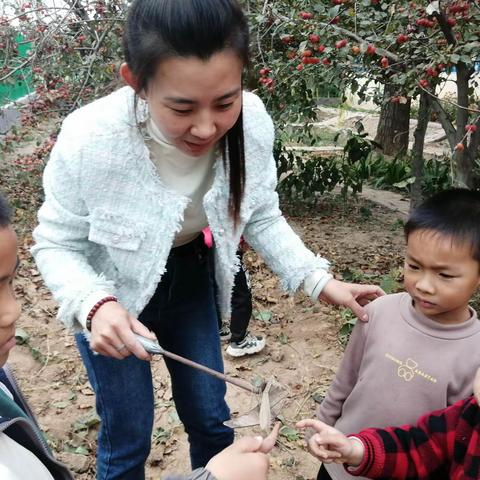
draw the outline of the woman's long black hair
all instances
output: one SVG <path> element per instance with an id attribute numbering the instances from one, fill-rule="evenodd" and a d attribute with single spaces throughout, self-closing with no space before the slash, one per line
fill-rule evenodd
<path id="1" fill-rule="evenodd" d="M 131 5 L 127 19 L 124 36 L 124 52 L 126 61 L 137 80 L 138 91 L 147 90 L 149 81 L 155 76 L 158 65 L 165 59 L 177 56 L 187 57 L 193 56 L 206 61 L 214 54 L 226 49 L 230 49 L 237 54 L 247 68 L 249 61 L 249 38 L 247 21 L 236 0 L 135 0 Z M 245 182 L 245 162 L 243 121 L 241 113 L 236 123 L 227 133 L 221 142 L 224 164 L 229 176 L 229 213 L 236 225 L 239 217 Z"/>

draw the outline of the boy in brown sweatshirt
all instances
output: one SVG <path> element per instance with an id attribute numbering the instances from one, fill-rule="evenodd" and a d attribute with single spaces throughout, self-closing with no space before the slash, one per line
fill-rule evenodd
<path id="1" fill-rule="evenodd" d="M 480 324 L 475 311 L 467 304 L 480 282 L 480 193 L 463 189 L 451 189 L 433 196 L 413 212 L 405 226 L 407 245 L 404 269 L 404 284 L 407 292 L 381 297 L 367 306 L 369 323 L 357 322 L 336 376 L 317 413 L 318 419 L 346 434 L 357 432 L 365 428 L 412 423 L 423 413 L 444 408 L 472 394 L 471 380 L 480 362 Z M 340 464 L 322 465 L 318 478 L 340 480 L 351 477 Z"/>

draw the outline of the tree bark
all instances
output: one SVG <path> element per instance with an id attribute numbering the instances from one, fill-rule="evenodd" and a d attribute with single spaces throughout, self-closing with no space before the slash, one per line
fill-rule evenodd
<path id="1" fill-rule="evenodd" d="M 423 155 L 425 138 L 431 111 L 431 103 L 429 95 L 421 91 L 419 105 L 418 120 L 414 135 L 414 143 L 412 151 L 412 173 L 415 178 L 415 180 L 411 188 L 411 196 L 410 211 L 421 203 L 423 198 L 422 191 L 422 186 L 424 159 Z"/>
<path id="2" fill-rule="evenodd" d="M 460 108 L 457 107 L 456 120 L 456 141 L 460 143 L 465 133 L 465 129 L 468 119 L 468 111 L 469 99 L 468 94 L 469 82 L 471 75 L 471 71 L 462 63 L 456 64 L 457 76 L 457 102 Z M 474 188 L 473 160 L 474 156 L 471 152 L 455 149 L 456 175 L 456 183 L 463 187 Z"/>
<path id="3" fill-rule="evenodd" d="M 408 151 L 410 111 L 411 105 L 410 97 L 405 104 L 391 102 L 391 98 L 397 93 L 392 85 L 386 84 L 384 88 L 384 100 L 381 109 L 380 116 L 375 141 L 381 145 L 386 155 L 396 155 Z"/>

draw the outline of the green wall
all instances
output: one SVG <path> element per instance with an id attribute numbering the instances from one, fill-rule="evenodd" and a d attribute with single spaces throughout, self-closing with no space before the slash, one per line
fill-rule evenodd
<path id="1" fill-rule="evenodd" d="M 24 96 L 34 91 L 31 85 L 32 79 L 32 73 L 30 67 L 27 67 L 20 70 L 0 84 L 0 106 L 4 105 L 8 103 Z M 19 35 L 15 38 L 18 45 L 18 62 L 21 63 L 25 57 L 26 58 L 31 47 L 31 42 L 25 42 L 23 36 Z M 3 52 L 0 52 L 0 64 L 3 59 Z"/>

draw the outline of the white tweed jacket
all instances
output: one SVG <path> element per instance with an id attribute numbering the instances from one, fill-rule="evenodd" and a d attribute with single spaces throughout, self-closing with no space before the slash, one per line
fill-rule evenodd
<path id="1" fill-rule="evenodd" d="M 165 270 L 166 263 L 175 235 L 180 229 L 188 199 L 164 185 L 157 175 L 138 123 L 146 120 L 147 106 L 140 99 L 135 112 L 133 89 L 125 87 L 70 114 L 65 120 L 44 173 L 45 201 L 38 214 L 39 223 L 34 232 L 35 244 L 32 251 L 43 278 L 60 305 L 58 317 L 69 327 L 79 330 L 85 326 L 85 313 L 98 292 L 116 295 L 124 307 L 133 315 L 138 315 L 150 300 Z M 228 213 L 228 178 L 221 158 L 216 159 L 213 185 L 204 198 L 204 208 L 215 239 L 215 269 L 222 315 L 229 316 L 234 273 L 239 269 L 236 252 L 242 232 L 247 241 L 264 259 L 288 291 L 295 291 L 309 274 L 321 270 L 324 284 L 331 276 L 327 273 L 328 262 L 307 249 L 286 222 L 280 211 L 276 191 L 276 170 L 272 152 L 274 135 L 273 124 L 260 99 L 252 93 L 244 93 L 243 103 L 246 167 L 246 185 L 239 226 L 235 230 Z"/>

